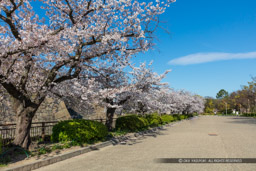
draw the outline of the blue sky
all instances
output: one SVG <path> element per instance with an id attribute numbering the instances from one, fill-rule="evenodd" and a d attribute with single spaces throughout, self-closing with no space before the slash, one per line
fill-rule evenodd
<path id="1" fill-rule="evenodd" d="M 234 0 L 216 0 L 212 1 L 206 0 L 199 0 L 195 1 L 187 0 L 178 0 L 159 18 L 163 21 L 162 26 L 168 29 L 170 34 L 165 33 L 161 28 L 156 33 L 157 39 L 154 49 L 144 54 L 139 54 L 134 60 L 134 62 L 154 61 L 153 67 L 156 72 L 161 73 L 168 69 L 172 69 L 164 81 L 169 82 L 170 86 L 176 89 L 184 89 L 203 96 L 210 96 L 215 97 L 217 92 L 222 88 L 230 92 L 240 89 L 242 85 L 246 85 L 248 81 L 251 81 L 251 76 L 256 76 L 256 0 L 246 0 L 242 1 Z"/>
<path id="2" fill-rule="evenodd" d="M 190 0 L 176 0 L 160 18 L 162 22 L 161 26 L 167 29 L 171 34 L 167 34 L 163 29 L 159 28 L 155 34 L 157 36 L 156 45 L 153 50 L 143 53 L 137 55 L 133 60 L 137 65 L 141 62 L 154 60 L 153 64 L 154 70 L 160 74 L 168 69 L 172 70 L 163 81 L 168 82 L 172 88 L 179 89 L 184 89 L 203 96 L 210 96 L 215 97 L 217 93 L 220 89 L 224 89 L 230 92 L 240 89 L 241 85 L 245 85 L 251 80 L 251 76 L 256 76 L 256 0 L 198 0 L 194 1 Z M 37 11 L 42 11 L 37 2 L 35 6 Z"/>

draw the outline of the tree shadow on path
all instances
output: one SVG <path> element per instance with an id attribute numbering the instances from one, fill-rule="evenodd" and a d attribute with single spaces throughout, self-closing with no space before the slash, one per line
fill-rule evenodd
<path id="1" fill-rule="evenodd" d="M 256 119 L 255 118 L 241 117 L 232 117 L 231 119 L 230 117 L 228 123 L 243 124 L 255 124 L 256 126 Z"/>
<path id="2" fill-rule="evenodd" d="M 154 129 L 144 131 L 139 133 L 135 133 L 134 136 L 135 137 L 126 136 L 128 137 L 124 136 L 114 139 L 112 139 L 113 145 L 134 145 L 140 143 L 142 143 L 144 139 L 149 138 L 147 137 L 152 137 L 156 138 L 160 135 L 166 135 L 168 134 L 163 132 L 167 131 L 167 129 L 162 127 L 157 127 L 159 128 L 152 128 Z"/>

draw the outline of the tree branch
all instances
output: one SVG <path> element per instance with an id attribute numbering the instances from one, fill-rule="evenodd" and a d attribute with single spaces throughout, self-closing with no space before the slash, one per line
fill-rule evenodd
<path id="1" fill-rule="evenodd" d="M 69 2 L 69 0 L 65 0 L 65 1 L 67 4 L 70 10 L 68 14 L 69 17 L 73 25 L 74 24 L 75 26 L 76 23 L 74 19 L 73 12 L 73 10 Z"/>

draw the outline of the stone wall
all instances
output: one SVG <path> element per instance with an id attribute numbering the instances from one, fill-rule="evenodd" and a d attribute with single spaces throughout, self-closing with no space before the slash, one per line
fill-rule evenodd
<path id="1" fill-rule="evenodd" d="M 47 97 L 43 103 L 42 103 L 33 119 L 33 122 L 51 121 L 60 120 L 65 120 L 73 118 L 94 119 L 105 119 L 106 117 L 105 110 L 104 108 L 99 106 L 94 106 L 96 107 L 92 108 L 85 106 L 78 106 L 77 107 L 75 103 L 70 104 L 58 99 L 48 98 Z M 4 89 L 0 87 L 0 96 L 4 97 L 0 100 L 0 124 L 7 123 L 14 123 L 16 120 L 16 115 L 14 111 L 12 109 L 12 99 Z"/>
<path id="2" fill-rule="evenodd" d="M 10 97 L 8 95 L 4 90 L 4 89 L 0 87 L 0 123 L 13 122 L 15 122 L 15 113 L 12 109 L 11 104 L 12 103 Z"/>
<path id="3" fill-rule="evenodd" d="M 60 120 L 64 120 L 71 119 L 71 117 L 68 111 L 64 102 L 58 99 L 46 98 L 39 108 L 33 119 L 33 122 L 51 121 Z M 14 123 L 16 120 L 16 115 L 15 111 L 12 110 L 12 99 L 10 95 L 2 88 L 0 86 L 0 94 L 2 97 L 0 103 L 0 124 L 3 123 Z"/>
<path id="4" fill-rule="evenodd" d="M 104 108 L 98 105 L 91 106 L 91 105 L 84 103 L 86 102 L 82 102 L 78 99 L 70 98 L 65 98 L 64 101 L 73 119 L 74 118 L 92 119 L 105 119 L 106 117 L 106 112 Z"/>
<path id="5" fill-rule="evenodd" d="M 36 121 L 42 122 L 43 121 L 47 121 L 64 120 L 71 119 L 71 117 L 68 111 L 64 102 L 58 99 L 46 98 L 45 100 L 40 106 L 33 120 Z"/>

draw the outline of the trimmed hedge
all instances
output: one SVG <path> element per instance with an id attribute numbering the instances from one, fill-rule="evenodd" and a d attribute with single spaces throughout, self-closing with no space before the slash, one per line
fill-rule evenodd
<path id="1" fill-rule="evenodd" d="M 179 115 L 179 119 L 181 120 L 186 119 L 186 116 L 184 115 Z"/>
<path id="2" fill-rule="evenodd" d="M 106 126 L 99 122 L 90 120 L 75 119 L 73 120 L 61 121 L 53 127 L 53 132 L 51 138 L 52 141 L 57 142 L 73 141 L 79 143 L 91 143 L 91 142 L 104 139 L 108 134 L 108 131 Z"/>
<path id="3" fill-rule="evenodd" d="M 148 122 L 150 127 L 155 127 L 161 125 L 163 123 L 161 118 L 162 117 L 156 114 L 149 114 L 144 117 L 146 118 Z"/>
<path id="4" fill-rule="evenodd" d="M 174 121 L 174 119 L 172 115 L 162 115 L 161 118 L 163 123 L 169 123 Z"/>
<path id="5" fill-rule="evenodd" d="M 176 121 L 177 120 L 181 120 L 186 119 L 190 117 L 193 117 L 193 114 L 186 115 L 182 114 L 173 114 L 174 120 Z"/>
<path id="6" fill-rule="evenodd" d="M 188 116 L 187 114 L 188 118 L 192 117 L 197 114 L 188 114 Z"/>
<path id="7" fill-rule="evenodd" d="M 137 115 L 128 115 L 126 116 L 122 116 L 118 118 L 117 117 L 116 124 L 116 130 L 122 131 L 126 131 L 131 132 L 142 130 L 148 128 L 149 124 L 147 120 L 144 118 Z"/>
<path id="8" fill-rule="evenodd" d="M 55 142 L 59 142 L 72 141 L 78 143 L 89 143 L 104 139 L 108 135 L 108 131 L 106 126 L 101 123 L 96 121 L 79 119 L 75 119 L 73 120 L 61 121 L 53 127 L 53 132 L 51 138 L 51 140 Z M 132 114 L 134 115 L 130 115 L 119 117 L 116 121 L 116 130 L 121 131 L 134 132 L 147 129 L 149 126 L 152 127 L 158 126 L 162 124 L 168 123 L 179 120 L 185 119 L 194 115 L 181 115 L 177 114 L 171 115 L 164 115 L 160 116 L 157 114 L 150 114 L 143 116 L 136 115 Z M 2 144 L 0 137 L 0 153 Z"/>
<path id="9" fill-rule="evenodd" d="M 176 121 L 180 120 L 179 114 L 174 114 L 172 115 L 174 119 L 174 121 Z"/>
<path id="10" fill-rule="evenodd" d="M 246 113 L 242 114 L 239 114 L 245 117 L 255 117 L 256 115 L 256 113 Z"/>

